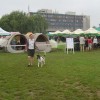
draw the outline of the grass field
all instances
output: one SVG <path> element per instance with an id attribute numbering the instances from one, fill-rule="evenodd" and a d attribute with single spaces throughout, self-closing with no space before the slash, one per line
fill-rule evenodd
<path id="1" fill-rule="evenodd" d="M 63 50 L 54 50 L 53 52 L 47 53 L 46 58 L 46 65 L 45 65 L 41 68 L 42 67 L 37 68 L 37 60 L 35 55 L 35 62 L 33 67 L 27 67 L 27 55 L 26 53 L 18 54 L 4 53 L 0 53 L 0 100 L 100 100 L 100 50 L 93 51 L 89 52 L 83 52 L 85 53 L 79 52 L 75 52 L 75 54 L 69 53 L 70 54 L 65 54 Z"/>

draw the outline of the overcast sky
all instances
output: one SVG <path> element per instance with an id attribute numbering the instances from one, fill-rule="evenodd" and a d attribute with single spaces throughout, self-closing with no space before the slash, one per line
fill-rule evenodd
<path id="1" fill-rule="evenodd" d="M 28 12 L 28 5 L 30 10 L 30 11 L 35 12 L 40 9 L 53 9 L 51 10 L 56 11 L 60 13 L 64 13 L 69 11 L 76 12 L 76 14 L 81 15 L 81 14 L 88 15 L 89 15 L 91 20 L 90 19 L 91 23 L 91 27 L 94 26 L 99 26 L 100 20 L 100 0 L 0 0 L 0 16 L 4 16 L 3 15 L 11 13 L 13 11 L 19 10 L 20 11 Z"/>

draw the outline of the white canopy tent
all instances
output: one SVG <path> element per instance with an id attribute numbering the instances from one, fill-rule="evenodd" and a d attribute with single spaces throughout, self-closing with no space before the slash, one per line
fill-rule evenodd
<path id="1" fill-rule="evenodd" d="M 0 35 L 2 36 L 7 35 L 5 36 L 10 35 L 11 35 L 11 33 L 4 30 L 0 27 Z"/>
<path id="2" fill-rule="evenodd" d="M 97 30 L 93 28 L 90 28 L 84 32 L 87 34 L 88 33 L 94 33 L 94 34 L 99 32 Z"/>
<path id="3" fill-rule="evenodd" d="M 63 33 L 68 34 L 72 33 L 67 29 L 62 32 Z"/>
<path id="4" fill-rule="evenodd" d="M 55 34 L 62 33 L 61 31 L 57 30 L 58 31 L 54 32 Z"/>
<path id="5" fill-rule="evenodd" d="M 49 32 L 49 34 L 53 35 L 62 34 L 64 33 L 58 30 L 54 32 Z"/>
<path id="6" fill-rule="evenodd" d="M 81 29 L 77 29 L 71 33 L 76 34 L 80 34 L 85 32 Z"/>

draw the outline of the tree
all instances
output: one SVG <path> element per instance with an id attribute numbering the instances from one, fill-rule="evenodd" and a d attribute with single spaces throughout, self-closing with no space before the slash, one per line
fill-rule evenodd
<path id="1" fill-rule="evenodd" d="M 10 31 L 11 29 L 9 22 L 9 15 L 4 15 L 0 20 L 0 27 L 1 27 L 7 31 Z"/>
<path id="2" fill-rule="evenodd" d="M 1 16 L 3 17 L 0 19 L 0 27 L 1 27 L 7 31 L 12 32 L 12 31 L 15 32 L 17 31 L 23 33 L 24 34 L 28 32 L 32 32 L 35 33 L 33 32 L 44 33 L 46 30 L 48 25 L 47 24 L 46 20 L 42 17 L 39 15 L 31 16 L 27 16 L 27 14 L 23 12 L 15 11 L 13 12 L 8 15 Z"/>
<path id="3" fill-rule="evenodd" d="M 9 15 L 4 15 L 0 20 L 0 27 L 1 27 L 7 30 L 7 31 L 11 31 L 9 32 L 14 31 L 14 32 L 18 31 L 22 33 L 25 33 L 27 30 L 26 26 L 27 28 L 27 21 L 28 19 L 25 13 L 17 11 L 16 11 L 14 12 L 13 12 Z"/>
<path id="4" fill-rule="evenodd" d="M 33 18 L 34 28 L 34 32 L 41 33 L 45 33 L 47 28 L 48 28 L 48 25 L 46 19 L 45 21 L 45 17 L 44 19 L 41 15 L 37 14 L 38 15 L 34 15 Z"/>

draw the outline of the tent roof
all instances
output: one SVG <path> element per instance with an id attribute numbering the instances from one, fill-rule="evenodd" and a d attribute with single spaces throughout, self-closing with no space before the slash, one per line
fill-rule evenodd
<path id="1" fill-rule="evenodd" d="M 98 31 L 97 30 L 93 28 L 89 28 L 89 29 L 84 32 L 87 33 L 98 33 Z"/>
<path id="2" fill-rule="evenodd" d="M 58 30 L 55 32 L 53 33 L 59 34 L 57 33 L 62 33 L 62 32 Z"/>
<path id="3" fill-rule="evenodd" d="M 0 35 L 10 35 L 10 32 L 8 32 L 4 30 L 0 27 Z"/>
<path id="4" fill-rule="evenodd" d="M 77 29 L 72 33 L 76 34 L 80 34 L 85 32 L 81 29 Z"/>
<path id="5" fill-rule="evenodd" d="M 63 33 L 70 34 L 71 32 L 67 29 L 63 31 Z"/>

